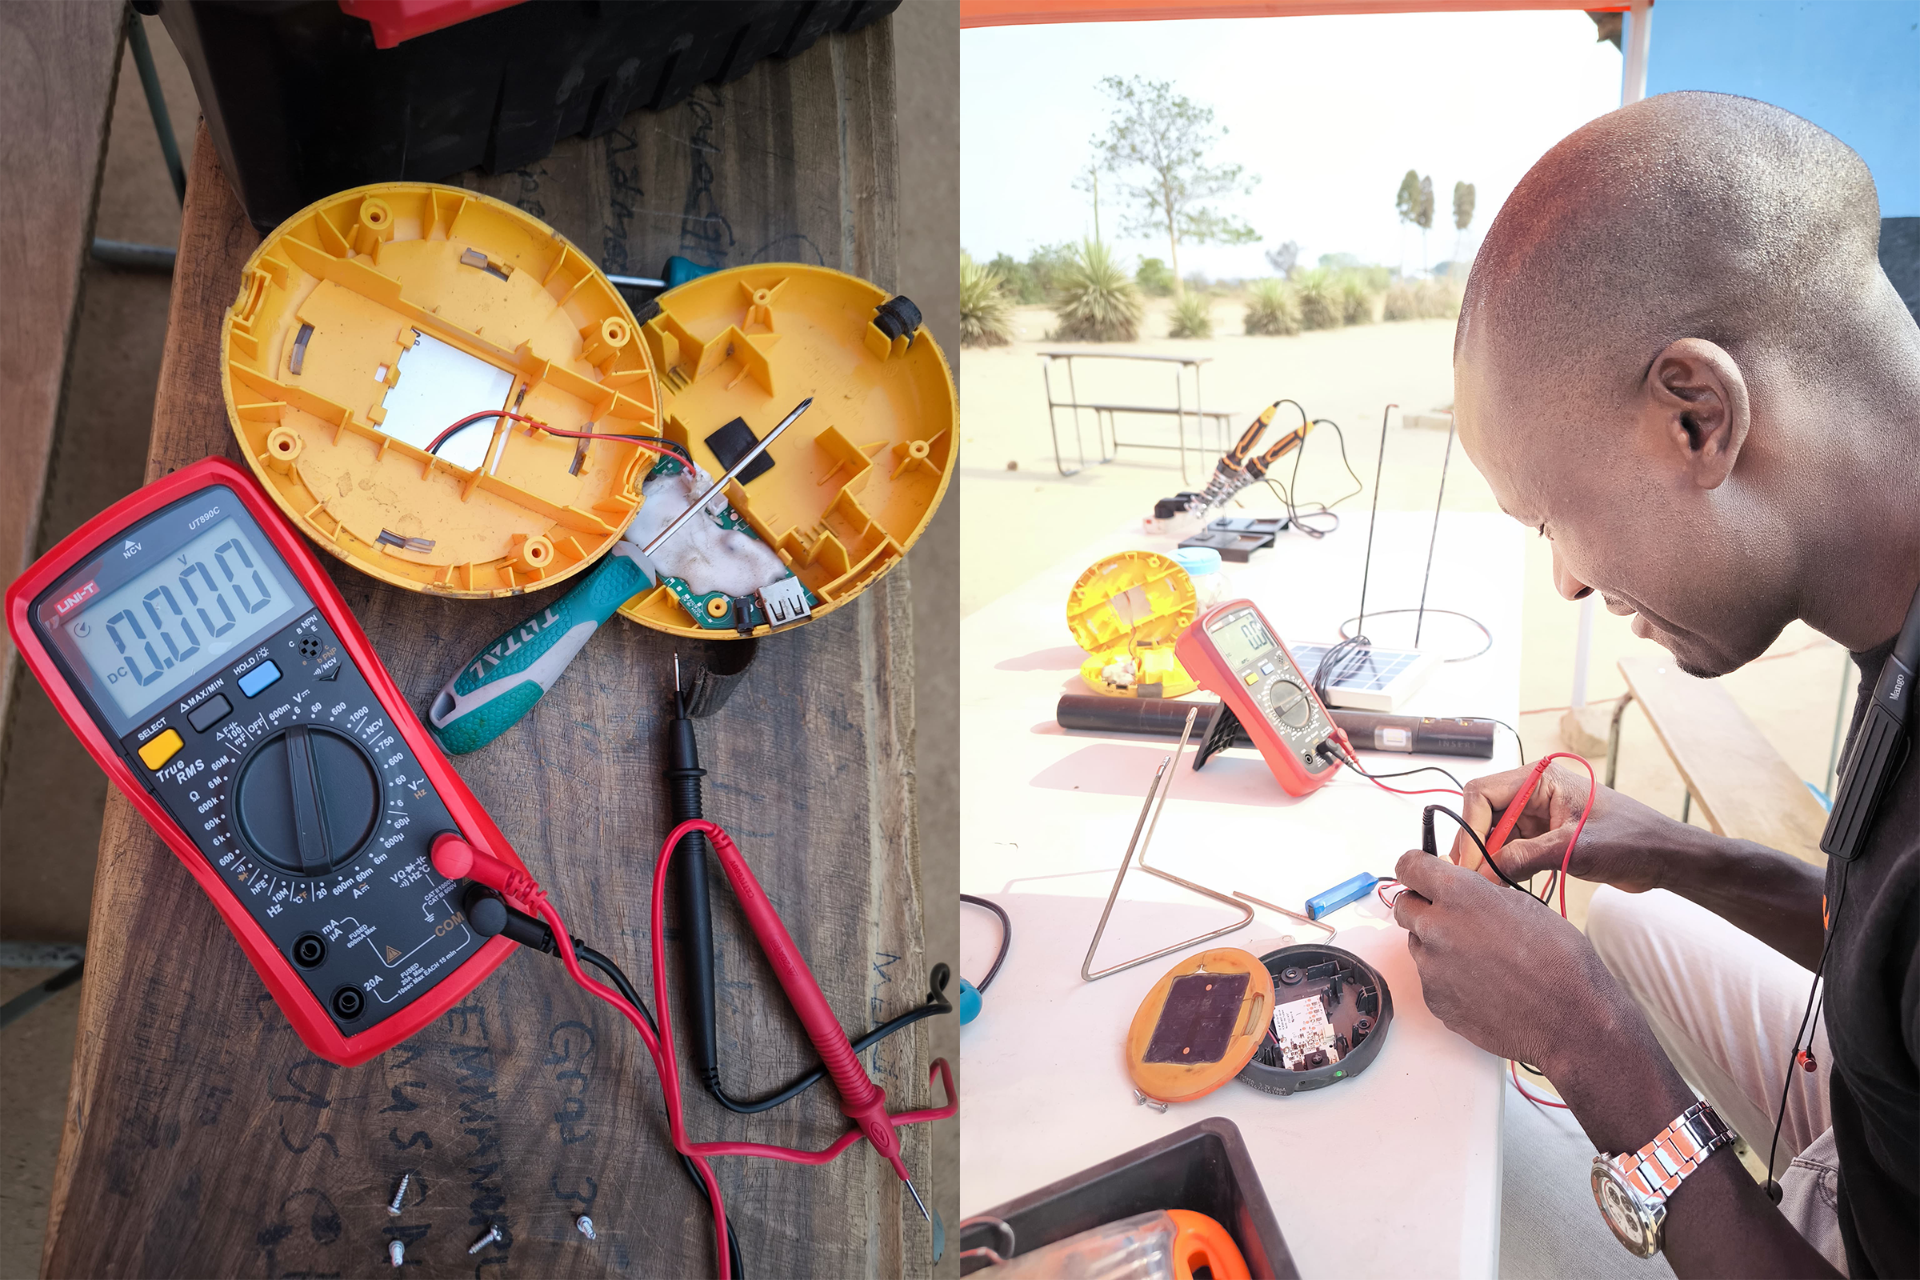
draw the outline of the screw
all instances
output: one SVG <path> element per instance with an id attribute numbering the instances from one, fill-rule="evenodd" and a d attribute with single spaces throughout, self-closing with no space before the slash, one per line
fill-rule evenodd
<path id="1" fill-rule="evenodd" d="M 410 1179 L 410 1173 L 403 1173 L 402 1178 L 391 1202 L 388 1207 L 389 1214 L 395 1216 L 400 1215 L 406 1190 Z"/>
<path id="2" fill-rule="evenodd" d="M 575 1224 L 578 1231 L 590 1241 L 597 1239 L 593 1222 L 589 1216 L 581 1215 L 576 1220 Z"/>
<path id="3" fill-rule="evenodd" d="M 396 1268 L 402 1266 L 404 1254 L 404 1246 L 402 1241 L 398 1239 L 390 1240 L 388 1249 L 391 1265 Z"/>
<path id="4" fill-rule="evenodd" d="M 497 1223 L 489 1226 L 488 1232 L 472 1245 L 467 1252 L 471 1255 L 476 1254 L 489 1244 L 501 1240 L 501 1233 Z"/>

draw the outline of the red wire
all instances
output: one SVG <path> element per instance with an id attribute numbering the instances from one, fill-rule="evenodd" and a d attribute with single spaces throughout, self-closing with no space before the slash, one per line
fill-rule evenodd
<path id="1" fill-rule="evenodd" d="M 1549 754 L 1538 763 L 1543 764 L 1557 758 L 1568 758 L 1581 764 L 1589 774 L 1590 785 L 1588 798 L 1567 845 L 1559 871 L 1559 911 L 1563 918 L 1567 918 L 1565 887 L 1572 854 L 1592 808 L 1597 792 L 1597 778 L 1589 761 L 1575 753 L 1562 751 Z M 1530 790 L 1526 795 L 1516 797 L 1514 803 L 1524 805 L 1531 796 Z"/>
<path id="2" fill-rule="evenodd" d="M 671 442 L 657 442 L 632 436 L 593 432 L 584 432 L 558 428 L 527 415 L 505 410 L 488 410 L 467 415 L 448 426 L 427 445 L 426 452 L 433 453 L 455 434 L 466 427 L 483 420 L 503 418 L 519 422 L 551 434 L 572 439 L 603 439 L 633 445 L 647 451 L 684 461 L 684 454 L 673 446 Z"/>
<path id="3" fill-rule="evenodd" d="M 1522 1084 L 1519 1078 L 1516 1064 L 1509 1059 L 1509 1066 L 1510 1076 L 1516 1089 L 1522 1096 L 1538 1105 L 1560 1109 L 1571 1109 L 1566 1103 L 1552 1100 L 1543 1096 L 1532 1093 Z"/>
<path id="4" fill-rule="evenodd" d="M 674 1147 L 695 1163 L 707 1185 L 714 1218 L 720 1277 L 728 1276 L 730 1257 L 726 1234 L 725 1209 L 718 1183 L 704 1157 L 718 1155 L 756 1155 L 800 1164 L 819 1165 L 832 1160 L 865 1135 L 859 1129 L 848 1130 L 826 1149 L 814 1151 L 750 1142 L 694 1143 L 685 1131 L 677 1061 L 671 1030 L 664 951 L 665 878 L 673 851 L 685 834 L 697 830 L 724 835 L 716 824 L 696 819 L 677 825 L 663 843 L 656 865 L 651 924 L 654 991 L 660 1031 L 656 1037 L 636 1009 L 615 991 L 584 973 L 572 946 L 571 934 L 562 918 L 530 875 L 506 891 L 537 909 L 552 928 L 560 959 L 577 985 L 618 1010 L 638 1032 L 661 1078 Z M 929 1086 L 938 1076 L 948 1100 L 946 1107 L 894 1114 L 888 1118 L 894 1127 L 952 1116 L 958 1109 L 949 1066 L 943 1059 L 935 1061 L 929 1071 Z"/>

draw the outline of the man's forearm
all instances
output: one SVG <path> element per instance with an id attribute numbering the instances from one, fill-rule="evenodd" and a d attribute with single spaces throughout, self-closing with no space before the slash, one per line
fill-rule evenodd
<path id="1" fill-rule="evenodd" d="M 1706 908 L 1810 970 L 1816 966 L 1823 941 L 1823 877 L 1818 867 L 1754 842 L 1727 838 L 1683 824 L 1675 824 L 1674 845 L 1662 861 L 1660 886 Z"/>
<path id="2" fill-rule="evenodd" d="M 1542 1066 L 1597 1149 L 1610 1155 L 1639 1150 L 1696 1101 L 1693 1094 L 1658 1045 L 1628 994 L 1603 978 L 1594 1005 L 1576 1024 L 1580 1031 Z M 1722 1149 L 1689 1175 L 1668 1201 L 1662 1248 L 1676 1275 L 1825 1276 L 1837 1274 L 1778 1211 L 1731 1150 Z"/>

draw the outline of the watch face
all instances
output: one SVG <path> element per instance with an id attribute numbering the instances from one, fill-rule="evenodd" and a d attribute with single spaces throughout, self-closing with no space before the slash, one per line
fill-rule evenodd
<path id="1" fill-rule="evenodd" d="M 1593 1192 L 1610 1228 L 1627 1248 L 1638 1256 L 1646 1257 L 1655 1252 L 1650 1239 L 1650 1226 L 1637 1200 L 1612 1168 L 1596 1159 L 1591 1178 Z"/>

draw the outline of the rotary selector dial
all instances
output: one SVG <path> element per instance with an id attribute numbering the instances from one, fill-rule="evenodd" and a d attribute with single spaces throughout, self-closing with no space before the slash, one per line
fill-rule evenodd
<path id="1" fill-rule="evenodd" d="M 233 790 L 235 826 L 247 846 L 269 864 L 307 877 L 324 874 L 352 859 L 367 842 L 381 813 L 381 780 L 365 748 L 348 735 L 317 725 L 295 724 L 265 737 L 240 766 Z"/>
<path id="2" fill-rule="evenodd" d="M 1300 685 L 1286 678 L 1276 678 L 1271 683 L 1267 692 L 1272 713 L 1278 722 L 1288 727 L 1297 729 L 1305 727 L 1311 719 L 1313 710 L 1312 703 L 1305 689 Z"/>

